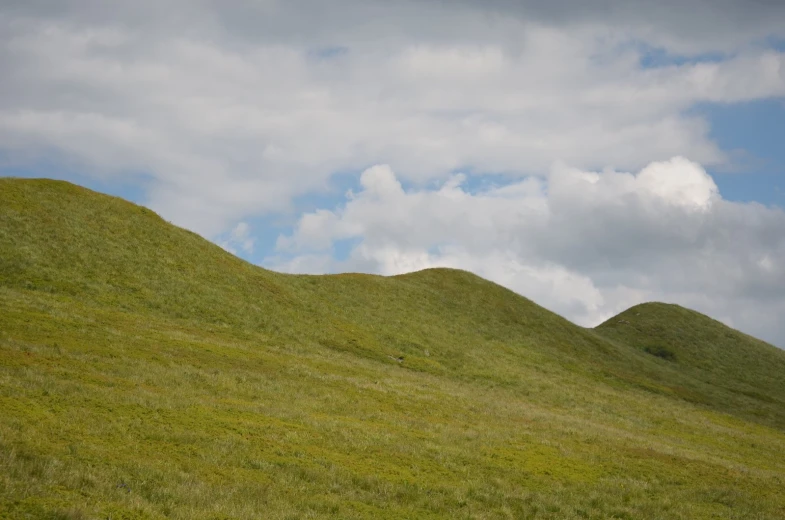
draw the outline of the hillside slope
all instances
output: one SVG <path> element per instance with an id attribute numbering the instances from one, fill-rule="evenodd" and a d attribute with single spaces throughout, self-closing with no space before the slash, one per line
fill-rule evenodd
<path id="1" fill-rule="evenodd" d="M 778 455 L 785 447 L 785 353 L 689 311 L 653 305 L 634 308 L 594 330 L 582 329 L 513 292 L 463 271 L 438 269 L 389 278 L 367 275 L 299 276 L 279 274 L 256 267 L 128 202 L 56 181 L 0 179 L 0 468 L 0 518 L 300 518 L 428 518 L 778 518 L 785 514 L 785 499 L 778 493 L 785 467 Z"/>
<path id="2" fill-rule="evenodd" d="M 692 383 L 692 388 L 678 388 L 684 398 L 720 407 L 727 411 L 738 410 L 746 412 L 749 419 L 764 418 L 783 429 L 781 413 L 785 406 L 785 351 L 735 330 L 699 313 L 679 306 L 660 303 L 648 303 L 633 307 L 597 327 L 597 332 L 606 338 L 640 350 L 663 360 L 662 365 L 671 367 Z M 653 379 L 666 380 L 662 375 L 652 375 Z"/>

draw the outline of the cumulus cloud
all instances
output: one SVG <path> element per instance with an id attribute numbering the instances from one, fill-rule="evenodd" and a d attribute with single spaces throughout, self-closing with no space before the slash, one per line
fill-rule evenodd
<path id="1" fill-rule="evenodd" d="M 5 163 L 23 166 L 55 156 L 60 166 L 99 177 L 135 177 L 145 184 L 148 204 L 174 222 L 214 238 L 249 216 L 289 210 L 294 197 L 325 189 L 335 172 L 359 171 L 374 163 L 390 164 L 403 179 L 425 183 L 457 171 L 504 173 L 513 177 L 546 172 L 555 159 L 583 168 L 637 169 L 657 158 L 685 155 L 711 166 L 729 160 L 709 137 L 706 122 L 686 111 L 697 102 L 733 102 L 785 95 L 785 57 L 759 42 L 782 33 L 785 19 L 779 3 L 675 1 L 664 7 L 646 2 L 441 2 L 388 2 L 343 0 L 336 4 L 310 1 L 142 2 L 129 3 L 9 1 L 0 8 L 0 152 Z M 648 45 L 676 53 L 723 52 L 721 60 L 692 61 L 647 70 L 639 62 Z"/>
<path id="2" fill-rule="evenodd" d="M 556 165 L 546 178 L 529 177 L 512 184 L 472 192 L 463 186 L 465 178 L 458 174 L 434 189 L 404 189 L 389 166 L 375 166 L 362 173 L 361 188 L 337 208 L 304 214 L 294 232 L 278 239 L 279 256 L 269 260 L 283 270 L 353 270 L 394 274 L 435 266 L 465 268 L 513 289 L 583 325 L 594 325 L 637 302 L 662 299 L 695 308 L 785 346 L 785 326 L 776 319 L 785 309 L 785 213 L 781 209 L 724 201 L 712 179 L 699 164 L 678 156 L 668 161 L 650 163 L 635 174 L 607 169 L 598 173 Z M 334 261 L 333 246 L 348 239 L 353 245 L 346 259 Z"/>

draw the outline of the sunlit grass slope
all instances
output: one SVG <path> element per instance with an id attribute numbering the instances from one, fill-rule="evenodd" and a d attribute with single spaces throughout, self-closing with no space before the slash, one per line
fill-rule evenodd
<path id="1" fill-rule="evenodd" d="M 775 347 L 730 328 L 700 313 L 674 305 L 659 303 L 648 303 L 633 307 L 595 329 L 606 338 L 627 345 L 663 360 L 659 373 L 649 371 L 648 375 L 654 380 L 668 387 L 668 391 L 688 400 L 709 405 L 730 413 L 785 429 L 785 352 Z M 667 373 L 665 367 L 678 374 Z"/>
<path id="2" fill-rule="evenodd" d="M 240 260 L 195 235 L 168 224 L 147 209 L 62 182 L 0 179 L 0 518 L 102 519 L 389 518 L 785 518 L 785 372 L 785 353 L 691 311 L 657 304 L 636 307 L 594 330 L 583 329 L 505 289 L 466 272 L 440 269 L 387 278 L 367 275 L 291 276 L 263 270 Z"/>

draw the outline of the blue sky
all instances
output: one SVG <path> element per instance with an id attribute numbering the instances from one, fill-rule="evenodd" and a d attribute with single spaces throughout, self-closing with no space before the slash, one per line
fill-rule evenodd
<path id="1" fill-rule="evenodd" d="M 736 104 L 699 106 L 694 109 L 696 113 L 703 114 L 709 121 L 712 137 L 722 149 L 733 153 L 736 165 L 727 172 L 723 169 L 711 171 L 724 196 L 730 200 L 758 202 L 762 204 L 784 206 L 785 202 L 785 147 L 782 142 L 785 137 L 785 99 L 779 98 Z"/>

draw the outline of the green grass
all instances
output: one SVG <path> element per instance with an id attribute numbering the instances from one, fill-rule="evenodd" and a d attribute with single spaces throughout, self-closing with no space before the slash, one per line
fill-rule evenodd
<path id="1" fill-rule="evenodd" d="M 0 518 L 97 519 L 481 518 L 778 519 L 785 517 L 785 353 L 687 309 L 661 304 L 639 305 L 593 330 L 580 328 L 512 292 L 464 271 L 438 269 L 389 278 L 368 275 L 292 276 L 257 268 L 138 206 L 62 182 L 0 179 Z"/>

